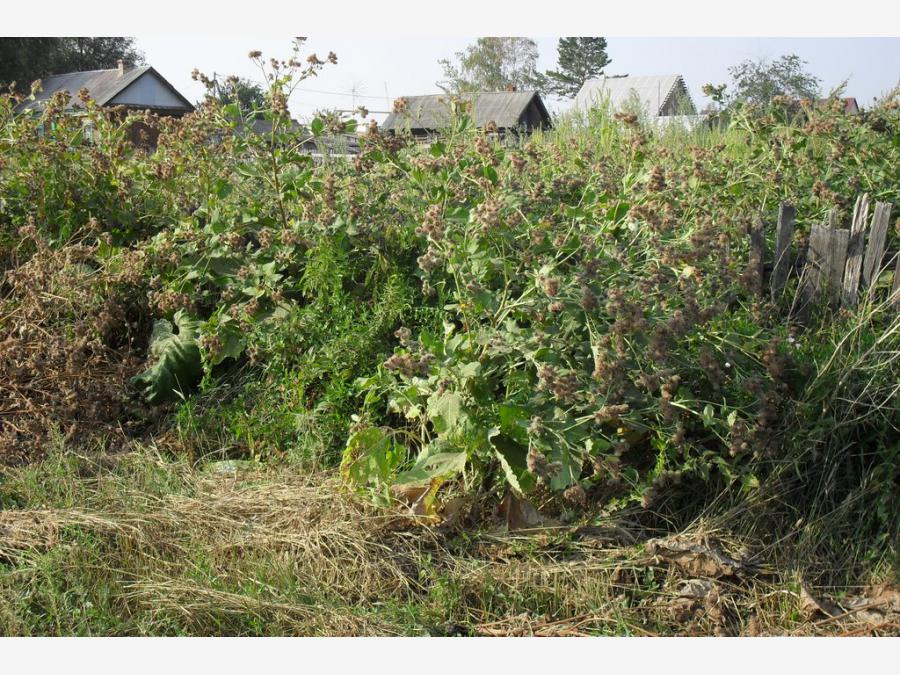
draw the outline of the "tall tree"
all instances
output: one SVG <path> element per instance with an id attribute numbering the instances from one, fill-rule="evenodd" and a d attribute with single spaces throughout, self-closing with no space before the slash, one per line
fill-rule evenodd
<path id="1" fill-rule="evenodd" d="M 221 82 L 215 79 L 211 81 L 213 86 L 208 86 L 209 94 L 225 105 L 236 103 L 245 111 L 264 108 L 266 104 L 265 93 L 261 85 L 248 79 L 235 76 L 230 76 Z"/>
<path id="2" fill-rule="evenodd" d="M 719 103 L 729 107 L 741 103 L 767 104 L 776 96 L 785 96 L 796 99 L 817 99 L 820 95 L 820 79 L 805 70 L 806 62 L 793 53 L 771 61 L 764 59 L 755 60 L 749 59 L 729 68 L 732 84 L 732 91 L 727 94 L 725 84 L 718 87 L 706 85 L 703 92 Z"/>
<path id="3" fill-rule="evenodd" d="M 86 70 L 115 68 L 119 59 L 131 65 L 143 64 L 144 55 L 135 46 L 133 37 L 5 37 L 0 39 L 0 83 L 9 84 L 16 81 L 18 90 L 27 92 L 32 81 L 53 74 Z"/>
<path id="4" fill-rule="evenodd" d="M 455 62 L 448 59 L 438 60 L 444 71 L 444 80 L 436 84 L 447 93 L 459 93 L 479 91 L 499 91 L 509 89 L 522 90 L 543 89 L 546 80 L 537 69 L 538 48 L 535 40 L 523 37 L 481 37 L 464 51 L 455 53 Z"/>
<path id="5" fill-rule="evenodd" d="M 547 83 L 546 88 L 547 92 L 566 98 L 571 98 L 576 95 L 585 81 L 602 75 L 606 66 L 611 63 L 606 51 L 607 47 L 606 39 L 602 37 L 560 37 L 558 44 L 558 70 L 551 70 L 546 72 Z"/>

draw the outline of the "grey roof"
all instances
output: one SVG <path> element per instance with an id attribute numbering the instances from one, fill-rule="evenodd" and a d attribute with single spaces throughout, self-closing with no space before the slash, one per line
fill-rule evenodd
<path id="1" fill-rule="evenodd" d="M 359 138 L 354 134 L 345 133 L 334 135 L 325 135 L 314 138 L 308 128 L 291 118 L 289 128 L 285 128 L 284 132 L 291 133 L 304 138 L 302 145 L 304 149 L 317 153 L 324 152 L 335 154 L 359 154 Z M 255 118 L 247 128 L 258 134 L 269 134 L 272 130 L 272 122 L 263 118 Z M 244 125 L 240 124 L 237 128 L 239 132 L 243 129 Z"/>
<path id="2" fill-rule="evenodd" d="M 69 110 L 83 107 L 77 93 L 83 88 L 87 89 L 92 99 L 100 106 L 106 105 L 129 86 L 145 75 L 150 73 L 175 94 L 183 103 L 186 111 L 194 111 L 194 106 L 154 69 L 150 66 L 129 68 L 120 73 L 119 68 L 76 72 L 49 76 L 41 80 L 42 90 L 36 93 L 34 101 L 25 101 L 17 107 L 17 111 L 41 111 L 55 92 L 64 90 L 70 93 Z M 138 106 L 152 108 L 154 106 Z"/>
<path id="3" fill-rule="evenodd" d="M 643 76 L 603 77 L 586 81 L 576 96 L 575 107 L 584 110 L 599 104 L 608 96 L 612 110 L 619 110 L 630 100 L 633 91 L 637 94 L 644 112 L 651 116 L 658 116 L 662 114 L 666 104 L 672 96 L 680 92 L 688 100 L 692 112 L 697 112 L 681 75 L 674 74 L 669 75 Z"/>
<path id="4" fill-rule="evenodd" d="M 473 102 L 473 111 L 476 127 L 483 127 L 489 121 L 495 122 L 499 128 L 508 129 L 516 127 L 523 122 L 523 117 L 531 103 L 535 104 L 543 126 L 550 126 L 550 118 L 538 93 L 534 91 L 523 92 L 487 92 L 463 94 L 459 98 Z M 405 129 L 408 125 L 410 129 L 436 130 L 448 127 L 450 120 L 450 95 L 426 95 L 405 97 L 407 104 L 407 110 L 401 113 L 392 112 L 380 127 L 385 130 Z"/>

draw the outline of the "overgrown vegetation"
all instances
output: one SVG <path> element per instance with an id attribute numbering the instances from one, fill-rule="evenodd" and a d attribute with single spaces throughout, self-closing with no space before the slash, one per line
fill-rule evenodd
<path id="1" fill-rule="evenodd" d="M 846 222 L 858 194 L 897 204 L 898 106 L 896 95 L 864 115 L 844 116 L 840 107 L 739 109 L 725 128 L 659 131 L 628 115 L 597 112 L 527 138 L 502 140 L 473 127 L 462 103 L 443 139 L 427 148 L 369 126 L 358 157 L 309 156 L 309 144 L 356 127 L 335 117 L 315 119 L 305 131 L 291 125 L 286 104 L 293 88 L 337 57 L 265 61 L 253 52 L 269 83 L 266 133 L 252 133 L 240 105 L 209 100 L 183 120 L 108 115 L 88 102 L 84 118 L 65 115 L 59 98 L 37 120 L 14 114 L 15 96 L 0 98 L 0 251 L 4 272 L 0 310 L 0 370 L 3 374 L 0 461 L 15 466 L 0 473 L 0 625 L 14 633 L 349 633 L 564 630 L 584 633 L 802 631 L 801 597 L 813 586 L 849 594 L 846 610 L 896 584 L 900 317 L 890 295 L 898 232 L 890 232 L 884 272 L 852 311 L 821 305 L 802 328 L 790 319 L 798 279 L 773 300 L 749 260 L 748 227 L 761 217 L 771 240 L 780 201 L 797 207 L 799 240 L 833 208 Z M 125 132 L 137 121 L 160 131 L 155 153 L 132 147 Z M 678 596 L 675 573 L 715 579 Z M 511 531 L 544 527 L 539 539 L 488 534 L 499 524 Z M 896 631 L 896 617 L 883 604 L 873 630 Z M 610 552 L 586 551 L 596 534 Z"/>

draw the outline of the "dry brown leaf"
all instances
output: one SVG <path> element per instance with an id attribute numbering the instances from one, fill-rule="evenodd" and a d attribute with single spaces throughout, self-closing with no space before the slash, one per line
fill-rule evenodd
<path id="1" fill-rule="evenodd" d="M 465 517 L 474 501 L 471 496 L 461 496 L 452 498 L 445 503 L 441 509 L 441 514 L 444 524 L 449 527 L 454 527 L 460 523 Z"/>
<path id="2" fill-rule="evenodd" d="M 573 534 L 581 543 L 596 546 L 597 548 L 630 546 L 635 543 L 635 537 L 624 528 L 616 526 L 594 526 L 588 525 L 577 528 Z"/>
<path id="3" fill-rule="evenodd" d="M 393 496 L 399 501 L 410 507 L 428 493 L 430 485 L 425 486 L 405 484 L 406 485 L 392 485 L 390 489 Z"/>
<path id="4" fill-rule="evenodd" d="M 517 530 L 529 530 L 557 526 L 559 522 L 542 516 L 531 503 L 518 497 L 513 492 L 507 492 L 497 509 L 497 516 L 507 527 L 510 531 Z"/>
<path id="5" fill-rule="evenodd" d="M 689 579 L 682 582 L 683 585 L 679 592 L 679 596 L 689 598 L 703 599 L 714 589 L 715 584 L 708 579 Z"/>
<path id="6" fill-rule="evenodd" d="M 433 479 L 430 483 L 424 486 L 408 484 L 396 485 L 391 486 L 391 493 L 400 503 L 407 507 L 410 515 L 431 517 L 436 515 L 435 511 L 434 496 L 441 483 L 438 479 Z"/>
<path id="7" fill-rule="evenodd" d="M 875 587 L 869 595 L 869 604 L 877 604 L 883 608 L 886 612 L 900 613 L 900 588 L 884 585 Z"/>
<path id="8" fill-rule="evenodd" d="M 892 614 L 900 613 L 900 590 L 886 585 L 874 587 L 866 596 L 850 599 L 845 603 L 849 611 L 854 611 L 859 618 L 868 623 L 877 626 L 888 623 Z"/>
<path id="9" fill-rule="evenodd" d="M 833 603 L 825 598 L 818 599 L 812 595 L 805 585 L 801 583 L 800 588 L 800 593 L 801 607 L 807 614 L 811 618 L 819 613 L 829 617 L 836 617 L 844 612 Z"/>
<path id="10" fill-rule="evenodd" d="M 729 576 L 746 571 L 748 567 L 741 561 L 736 560 L 720 552 L 714 544 L 680 540 L 676 538 L 650 540 L 646 545 L 646 550 L 660 559 L 676 565 L 689 574 L 699 577 L 716 577 Z"/>
<path id="11" fill-rule="evenodd" d="M 686 624 L 695 618 L 701 606 L 700 602 L 693 598 L 687 597 L 678 597 L 669 602 L 668 606 L 673 618 L 677 623 Z"/>
<path id="12" fill-rule="evenodd" d="M 758 616 L 754 614 L 749 620 L 746 627 L 745 635 L 749 637 L 760 637 L 763 633 L 762 626 Z"/>

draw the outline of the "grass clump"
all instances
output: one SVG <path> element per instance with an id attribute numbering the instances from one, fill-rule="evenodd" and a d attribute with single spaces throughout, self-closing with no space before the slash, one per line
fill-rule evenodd
<path id="1" fill-rule="evenodd" d="M 129 453 L 88 457 L 59 451 L 35 466 L 3 470 L 0 494 L 4 508 L 0 518 L 0 630 L 6 635 L 630 635 L 659 634 L 828 634 L 863 628 L 880 635 L 896 632 L 898 625 L 887 620 L 873 625 L 853 614 L 838 622 L 811 623 L 796 578 L 718 574 L 707 562 L 668 557 L 669 539 L 651 550 L 631 542 L 648 534 L 633 524 L 546 530 L 538 538 L 491 527 L 479 531 L 410 528 L 395 513 L 348 496 L 334 476 L 250 463 L 218 462 L 199 470 L 183 460 L 144 448 Z M 702 524 L 685 535 L 687 541 L 719 541 L 726 551 L 738 551 L 738 543 Z M 862 589 L 847 588 L 841 602 L 861 595 Z M 709 577 L 698 581 L 696 564 L 703 564 Z M 871 597 L 880 578 L 875 576 L 866 587 Z"/>

